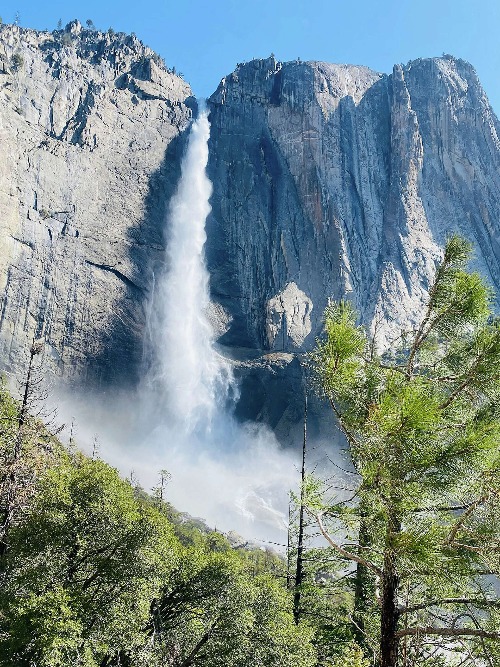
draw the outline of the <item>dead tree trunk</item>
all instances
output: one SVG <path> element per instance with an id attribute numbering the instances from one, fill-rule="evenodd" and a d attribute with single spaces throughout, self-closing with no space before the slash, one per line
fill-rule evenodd
<path id="1" fill-rule="evenodd" d="M 304 536 L 305 495 L 305 471 L 307 440 L 307 394 L 305 394 L 304 407 L 304 420 L 303 439 L 302 454 L 301 477 L 301 486 L 299 516 L 299 524 L 297 552 L 294 599 L 293 606 L 293 611 L 295 622 L 298 625 L 300 618 L 300 611 L 301 587 L 304 575 L 303 566 Z"/>

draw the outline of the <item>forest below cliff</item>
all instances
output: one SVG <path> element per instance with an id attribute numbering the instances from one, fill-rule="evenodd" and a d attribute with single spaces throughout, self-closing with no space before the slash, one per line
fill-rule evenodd
<path id="1" fill-rule="evenodd" d="M 65 447 L 37 419 L 28 415 L 3 386 L 0 397 L 0 461 L 2 532 L 0 559 L 0 665 L 50 666 L 165 665 L 288 665 L 292 667 L 314 665 L 311 627 L 294 623 L 290 594 L 286 589 L 286 564 L 274 552 L 232 547 L 229 541 L 222 535 L 175 511 L 164 498 L 163 481 L 152 496 L 129 480 L 122 480 L 116 471 L 98 457 L 86 457 L 70 445 Z"/>
<path id="2" fill-rule="evenodd" d="M 286 556 L 237 543 L 174 509 L 168 501 L 168 472 L 160 471 L 158 486 L 149 494 L 101 460 L 96 449 L 91 458 L 79 452 L 71 435 L 67 446 L 58 441 L 53 424 L 43 425 L 43 409 L 36 410 L 39 385 L 36 362 L 41 347 L 34 342 L 19 402 L 2 386 L 0 397 L 0 664 L 45 667 L 167 666 L 366 667 L 493 667 L 499 662 L 500 627 L 498 588 L 500 565 L 500 451 L 500 320 L 492 314 L 493 293 L 478 274 L 466 271 L 472 247 L 463 239 L 451 236 L 436 271 L 418 329 L 404 336 L 398 348 L 379 357 L 349 302 L 331 302 L 325 313 L 324 333 L 309 359 L 313 385 L 330 403 L 350 451 L 352 468 L 326 480 L 303 467 L 301 490 L 293 496 Z M 304 433 L 303 456 L 308 450 Z"/>

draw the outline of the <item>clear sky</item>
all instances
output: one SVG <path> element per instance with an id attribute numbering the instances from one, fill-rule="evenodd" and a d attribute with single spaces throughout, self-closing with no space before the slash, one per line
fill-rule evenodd
<path id="1" fill-rule="evenodd" d="M 54 29 L 60 17 L 64 24 L 76 17 L 83 23 L 90 17 L 99 29 L 132 32 L 164 57 L 168 65 L 183 73 L 197 95 L 208 96 L 214 91 L 222 77 L 233 70 L 238 62 L 275 54 L 279 60 L 321 60 L 338 63 L 363 64 L 382 72 L 390 72 L 394 63 L 405 63 L 412 59 L 449 53 L 468 60 L 474 65 L 495 110 L 500 116 L 500 0 L 210 0 L 106 0 L 49 0 L 18 0 L 1 4 L 0 14 L 5 22 L 12 22 L 19 11 L 21 26 Z"/>

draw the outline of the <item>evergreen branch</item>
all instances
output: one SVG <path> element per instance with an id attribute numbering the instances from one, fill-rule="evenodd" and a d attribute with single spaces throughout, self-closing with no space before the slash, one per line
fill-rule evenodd
<path id="1" fill-rule="evenodd" d="M 375 573 L 379 577 L 383 577 L 383 572 L 379 567 L 367 560 L 342 548 L 342 546 L 334 542 L 324 525 L 322 519 L 324 512 L 318 512 L 316 515 L 316 520 L 323 536 L 332 547 L 342 556 L 365 567 Z"/>
<path id="2" fill-rule="evenodd" d="M 417 331 L 408 357 L 406 368 L 406 373 L 408 380 L 413 372 L 415 357 L 420 347 L 431 331 L 439 317 L 432 322 L 427 331 L 425 330 L 431 318 L 434 307 L 434 302 L 441 277 L 450 263 L 450 261 L 445 250 L 445 255 L 441 264 L 438 268 L 436 274 L 435 279 L 429 291 L 429 295 L 425 314 Z"/>
<path id="3" fill-rule="evenodd" d="M 500 607 L 500 600 L 477 599 L 463 598 L 444 598 L 442 599 L 437 599 L 431 600 L 415 605 L 401 608 L 400 611 L 401 614 L 411 613 L 431 607 L 450 604 L 471 605 L 479 608 L 496 607 Z"/>
<path id="4" fill-rule="evenodd" d="M 465 543 L 459 542 L 454 541 L 450 546 L 461 548 L 477 553 L 482 553 L 485 549 L 484 547 L 480 547 L 471 545 Z M 489 551 L 497 552 L 499 550 L 498 546 L 494 545 L 489 547 Z"/>
<path id="5" fill-rule="evenodd" d="M 385 370 L 388 370 L 400 373 L 406 376 L 407 374 L 404 366 L 396 365 L 385 364 L 380 361 L 371 359 L 370 358 L 362 357 L 362 360 L 366 363 Z"/>
<path id="6" fill-rule="evenodd" d="M 411 510 L 413 513 L 434 512 L 459 511 L 469 509 L 473 503 L 468 503 L 466 504 L 450 506 L 439 506 L 419 508 L 415 508 Z"/>
<path id="7" fill-rule="evenodd" d="M 445 544 L 449 545 L 453 544 L 456 536 L 458 532 L 465 522 L 472 514 L 476 508 L 482 505 L 486 502 L 492 497 L 498 496 L 500 494 L 500 490 L 496 490 L 486 494 L 470 504 L 469 508 L 460 516 L 450 532 Z"/>
<path id="8" fill-rule="evenodd" d="M 444 402 L 439 405 L 439 410 L 444 410 L 451 405 L 451 404 L 458 396 L 469 384 L 473 378 L 473 374 L 469 373 L 466 377 L 464 381 L 454 389 L 450 395 Z"/>
<path id="9" fill-rule="evenodd" d="M 436 326 L 448 315 L 452 314 L 454 310 L 453 300 L 445 310 L 439 313 L 431 320 L 436 304 L 436 299 L 440 285 L 443 280 L 446 282 L 446 272 L 455 262 L 461 263 L 471 251 L 465 251 L 465 255 L 460 256 L 456 254 L 457 248 L 453 249 L 452 244 L 453 239 L 450 239 L 446 246 L 443 259 L 437 269 L 434 281 L 429 291 L 426 311 L 419 327 L 416 332 L 414 340 L 410 350 L 407 362 L 406 369 L 407 378 L 410 379 L 413 373 L 415 358 L 421 346 Z"/>
<path id="10" fill-rule="evenodd" d="M 461 637 L 465 636 L 480 637 L 488 639 L 499 640 L 500 642 L 500 632 L 488 631 L 478 628 L 443 628 L 429 626 L 431 627 L 412 627 L 400 630 L 394 636 L 399 639 L 405 636 L 435 635 L 445 637 Z"/>
<path id="11" fill-rule="evenodd" d="M 347 439 L 352 446 L 357 447 L 358 444 L 356 438 L 352 432 L 347 428 L 344 422 L 342 414 L 338 409 L 334 402 L 333 398 L 328 396 L 330 404 L 334 413 L 338 420 L 341 428 Z"/>
<path id="12" fill-rule="evenodd" d="M 484 349 L 475 359 L 465 376 L 465 379 L 454 389 L 450 395 L 439 407 L 440 410 L 445 410 L 465 388 L 469 385 L 470 381 L 474 379 L 474 375 L 479 365 L 484 359 L 489 349 Z"/>

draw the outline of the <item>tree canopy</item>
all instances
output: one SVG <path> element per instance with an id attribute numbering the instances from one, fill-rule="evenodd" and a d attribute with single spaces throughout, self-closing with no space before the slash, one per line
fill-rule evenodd
<path id="1" fill-rule="evenodd" d="M 166 500 L 168 472 L 162 469 L 159 484 L 151 496 L 96 456 L 90 458 L 62 445 L 28 409 L 37 346 L 32 347 L 21 402 L 14 401 L 3 384 L 0 389 L 0 666 L 53 667 L 191 667 L 494 667 L 500 660 L 500 321 L 493 311 L 493 293 L 478 274 L 466 271 L 471 245 L 457 236 L 448 241 L 416 329 L 403 331 L 390 350 L 378 352 L 349 302 L 330 303 L 325 312 L 325 331 L 309 358 L 317 388 L 332 407 L 349 453 L 348 467 L 326 483 L 306 474 L 304 457 L 301 493 L 297 496 L 297 563 L 295 580 L 284 559 L 265 551 L 232 548 L 227 539 L 176 512 Z M 328 546 L 307 547 L 307 522 L 314 522 Z"/>
<path id="2" fill-rule="evenodd" d="M 9 507 L 9 531 L 4 536 L 4 550 L 0 558 L 0 665 L 27 667 L 103 667 L 118 665 L 139 667 L 203 665 L 209 667 L 260 665 L 268 667 L 313 667 L 315 660 L 311 629 L 305 624 L 296 626 L 292 611 L 292 597 L 284 585 L 285 577 L 277 578 L 274 569 L 285 570 L 282 560 L 275 555 L 271 569 L 257 553 L 235 550 L 221 534 L 200 531 L 190 520 L 175 512 L 159 495 L 150 496 L 119 477 L 118 472 L 102 461 L 67 450 L 33 418 L 26 416 L 21 431 L 19 427 L 20 407 L 3 388 L 0 398 L 1 508 Z"/>

